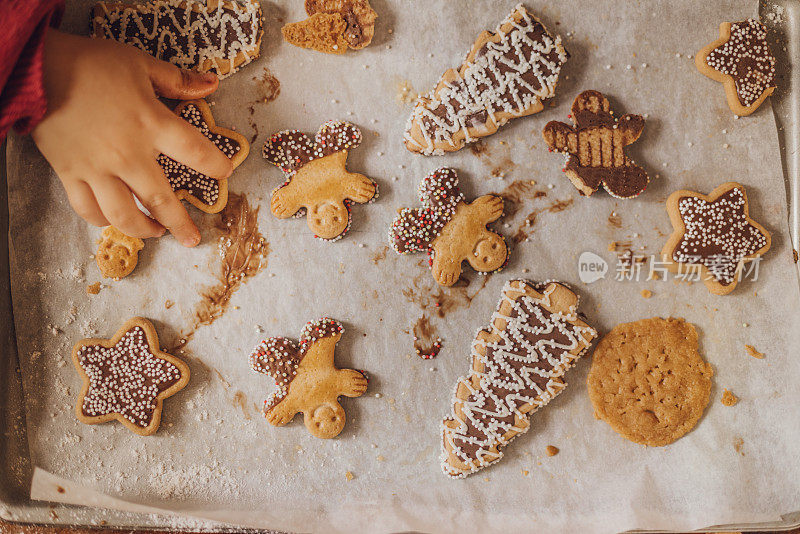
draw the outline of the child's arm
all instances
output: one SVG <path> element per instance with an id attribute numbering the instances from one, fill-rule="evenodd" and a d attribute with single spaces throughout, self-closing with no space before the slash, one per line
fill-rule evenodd
<path id="1" fill-rule="evenodd" d="M 75 211 L 90 223 L 101 226 L 111 224 L 126 234 L 137 237 L 157 237 L 167 228 L 186 246 L 193 246 L 200 242 L 199 231 L 173 192 L 155 158 L 162 153 L 213 178 L 226 178 L 232 173 L 232 166 L 228 158 L 197 130 L 179 118 L 157 99 L 156 95 L 176 99 L 192 99 L 206 96 L 218 87 L 216 75 L 183 71 L 172 65 L 155 59 L 131 47 L 105 40 L 84 38 L 50 30 L 45 39 L 44 62 L 44 81 L 47 98 L 47 114 L 32 132 L 34 141 L 60 178 Z M 136 207 L 133 193 L 153 215 L 148 217 Z"/>

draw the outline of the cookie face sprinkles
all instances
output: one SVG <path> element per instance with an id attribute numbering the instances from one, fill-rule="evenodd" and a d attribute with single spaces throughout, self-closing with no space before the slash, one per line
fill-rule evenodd
<path id="1" fill-rule="evenodd" d="M 151 0 L 141 4 L 127 4 L 123 2 L 98 2 L 92 10 L 92 36 L 111 39 L 134 46 L 159 59 L 167 61 L 181 68 L 215 73 L 221 78 L 227 77 L 259 56 L 263 29 L 262 13 L 258 0 Z"/>
<path id="2" fill-rule="evenodd" d="M 427 155 L 435 155 L 459 150 L 467 144 L 494 133 L 510 119 L 537 113 L 543 109 L 542 101 L 553 97 L 561 68 L 569 56 L 558 36 L 553 37 L 538 20 L 519 4 L 494 32 L 484 32 L 480 35 L 458 71 L 451 69 L 445 72 L 434 90 L 419 99 L 408 121 L 404 137 L 407 150 Z"/>
<path id="3" fill-rule="evenodd" d="M 143 318 L 134 318 L 125 323 L 112 339 L 84 339 L 77 343 L 73 350 L 73 362 L 83 380 L 83 387 L 76 408 L 77 418 L 87 424 L 96 424 L 116 419 L 138 435 L 149 435 L 154 434 L 160 423 L 163 399 L 173 395 L 185 387 L 190 375 L 188 366 L 180 360 L 159 350 L 157 335 L 152 324 Z"/>
<path id="4" fill-rule="evenodd" d="M 720 38 L 698 52 L 695 62 L 701 73 L 724 84 L 731 110 L 738 115 L 749 115 L 775 90 L 775 72 L 776 60 L 770 50 L 767 40 L 767 29 L 758 20 L 749 19 L 738 23 L 721 23 L 720 28 Z"/>
<path id="5" fill-rule="evenodd" d="M 216 213 L 222 210 L 227 203 L 228 192 L 226 179 L 217 180 L 196 171 L 162 154 L 157 158 L 173 190 L 181 199 L 185 199 L 198 208 L 208 213 Z M 215 123 L 208 104 L 202 100 L 194 100 L 181 103 L 175 111 L 177 115 L 196 128 L 209 139 L 230 159 L 235 169 L 246 158 L 249 151 L 249 144 L 245 138 L 234 131 L 219 127 Z"/>
<path id="6" fill-rule="evenodd" d="M 459 379 L 455 391 L 451 416 L 444 419 L 442 429 L 442 467 L 445 474 L 455 478 L 465 477 L 503 458 L 503 448 L 517 436 L 530 428 L 529 415 L 549 402 L 567 386 L 562 376 L 589 347 L 597 332 L 577 316 L 578 296 L 567 287 L 557 282 L 549 282 L 542 289 L 523 280 L 510 280 L 504 287 L 501 299 L 488 328 L 479 330 L 472 345 L 470 374 Z"/>
<path id="7" fill-rule="evenodd" d="M 730 293 L 737 284 L 745 262 L 760 257 L 771 247 L 771 236 L 764 228 L 749 217 L 749 206 L 744 188 L 739 183 L 729 182 L 718 187 L 708 196 L 685 190 L 675 192 L 668 198 L 667 207 L 674 229 L 673 233 L 661 251 L 673 272 L 695 265 L 700 271 L 702 280 L 712 293 L 722 295 Z"/>

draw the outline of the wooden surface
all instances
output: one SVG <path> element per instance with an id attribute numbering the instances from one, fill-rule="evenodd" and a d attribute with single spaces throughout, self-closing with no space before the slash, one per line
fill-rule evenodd
<path id="1" fill-rule="evenodd" d="M 96 534 L 99 532 L 105 532 L 105 530 L 99 529 L 88 529 L 80 528 L 76 529 L 44 527 L 16 525 L 0 522 L 0 534 Z M 151 531 L 113 530 L 106 531 L 115 534 L 161 534 L 163 533 Z M 788 532 L 788 534 L 800 534 L 800 528 Z M 760 532 L 754 532 L 754 534 L 760 534 Z M 741 534 L 739 533 L 728 533 L 731 534 Z"/>

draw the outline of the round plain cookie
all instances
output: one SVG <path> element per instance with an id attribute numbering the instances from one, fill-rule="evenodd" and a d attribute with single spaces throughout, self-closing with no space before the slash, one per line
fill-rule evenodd
<path id="1" fill-rule="evenodd" d="M 651 318 L 617 325 L 599 342 L 595 350 L 587 383 L 596 418 L 604 420 L 620 435 L 631 441 L 649 446 L 662 446 L 672 443 L 695 427 L 709 401 L 713 371 L 698 352 L 698 335 L 693 325 L 680 319 Z"/>

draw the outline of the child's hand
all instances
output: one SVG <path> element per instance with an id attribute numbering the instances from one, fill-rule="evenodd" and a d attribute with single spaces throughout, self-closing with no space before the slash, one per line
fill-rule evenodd
<path id="1" fill-rule="evenodd" d="M 47 37 L 44 59 L 44 78 L 48 102 L 47 114 L 33 132 L 33 139 L 62 181 L 72 206 L 81 217 L 98 226 L 113 225 L 126 234 L 142 238 L 162 236 L 166 227 L 184 246 L 194 246 L 200 242 L 199 231 L 172 190 L 156 158 L 161 153 L 213 178 L 226 178 L 233 172 L 230 160 L 196 129 L 178 117 L 157 99 L 156 93 L 166 98 L 187 99 L 204 97 L 217 89 L 218 81 L 215 75 L 192 73 L 155 59 L 131 47 L 105 40 L 84 38 L 50 30 Z M 136 206 L 133 193 L 150 212 L 153 218 L 148 217 Z"/>

